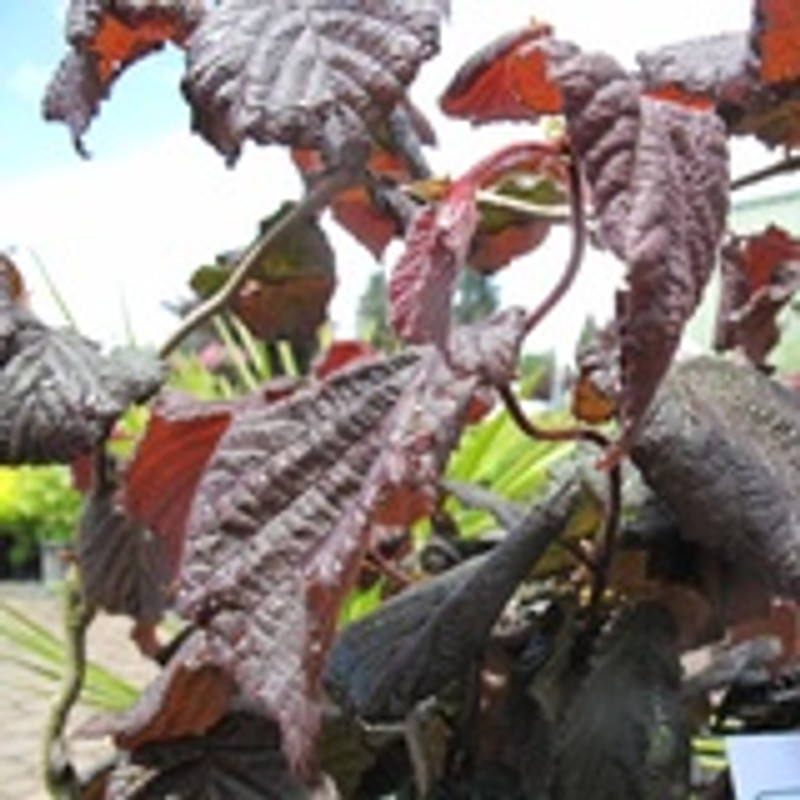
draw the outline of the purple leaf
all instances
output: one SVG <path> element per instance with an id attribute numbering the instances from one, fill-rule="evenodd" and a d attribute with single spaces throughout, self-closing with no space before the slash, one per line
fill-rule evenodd
<path id="1" fill-rule="evenodd" d="M 475 400 L 496 381 L 507 382 L 512 375 L 524 329 L 525 312 L 514 310 L 454 335 L 448 354 L 428 345 L 388 357 L 361 358 L 322 380 L 310 379 L 287 397 L 273 402 L 249 396 L 230 408 L 230 422 L 209 432 L 210 415 L 183 409 L 177 442 L 191 436 L 193 418 L 204 436 L 198 476 L 190 469 L 196 496 L 189 510 L 179 578 L 178 610 L 204 631 L 210 661 L 230 673 L 243 693 L 281 725 L 285 752 L 296 769 L 306 768 L 319 722 L 319 676 L 334 630 L 338 606 L 354 580 L 373 525 L 392 519 L 405 526 L 433 508 L 436 481 L 463 428 L 473 413 Z M 160 434 L 167 445 L 173 438 L 165 428 Z M 166 475 L 162 492 L 169 498 L 171 491 Z M 157 513 L 170 517 L 167 507 Z"/>
<path id="2" fill-rule="evenodd" d="M 111 614 L 125 614 L 141 622 L 154 623 L 159 621 L 167 604 L 169 576 L 161 541 L 143 526 L 129 518 L 116 502 L 114 485 L 107 481 L 93 491 L 86 504 L 80 524 L 80 534 L 78 542 L 78 557 L 81 570 L 81 584 L 87 601 Z"/>
<path id="3" fill-rule="evenodd" d="M 361 163 L 368 147 L 369 131 L 399 103 L 422 62 L 437 52 L 442 4 L 434 0 L 396 0 L 378 5 L 362 0 L 342 4 L 336 0 L 303 0 L 275 5 L 254 0 L 230 0 L 213 8 L 190 40 L 187 72 L 183 89 L 193 108 L 194 127 L 229 160 L 235 160 L 245 139 L 320 149 L 335 163 Z"/>
<path id="4" fill-rule="evenodd" d="M 603 233 L 613 251 L 628 264 L 628 289 L 621 294 L 618 314 L 621 339 L 621 440 L 609 456 L 609 463 L 623 453 L 674 356 L 684 325 L 698 305 L 703 289 L 713 269 L 728 207 L 728 170 L 726 133 L 722 122 L 714 113 L 639 95 L 639 85 L 608 56 L 584 54 L 553 45 L 553 76 L 563 92 L 570 140 L 585 169 Z"/>
<path id="5" fill-rule="evenodd" d="M 521 514 L 504 541 L 489 555 L 472 559 L 439 576 L 418 584 L 387 601 L 378 611 L 346 628 L 336 640 L 326 671 L 326 685 L 360 716 L 378 720 L 401 719 L 419 702 L 465 674 L 480 652 L 496 620 L 510 596 L 554 539 L 564 530 L 581 497 L 579 482 L 571 479 L 554 487 L 543 500 Z"/>
<path id="6" fill-rule="evenodd" d="M 800 403 L 796 396 L 749 365 L 736 365 L 718 358 L 704 357 L 681 364 L 666 380 L 633 446 L 632 457 L 648 482 L 676 514 L 683 536 L 738 564 L 746 564 L 748 575 L 777 592 L 800 598 L 800 562 L 797 558 L 800 526 Z"/>
<path id="7" fill-rule="evenodd" d="M 386 425 L 419 362 L 419 354 L 408 353 L 387 361 L 374 361 L 338 373 L 321 386 L 299 391 L 289 399 L 266 407 L 245 409 L 234 418 L 204 472 L 190 514 L 177 608 L 203 626 L 216 649 L 227 653 L 226 660 L 242 690 L 281 723 L 285 750 L 296 768 L 305 766 L 319 722 L 315 684 L 335 619 L 339 592 L 346 591 L 364 546 L 369 509 L 377 502 L 381 484 L 374 480 L 388 433 Z"/>
<path id="8" fill-rule="evenodd" d="M 676 623 L 666 608 L 654 602 L 643 602 L 623 609 L 602 638 L 591 672 L 575 698 L 564 720 L 556 753 L 556 795 L 564 800 L 578 800 L 589 797 L 599 800 L 635 800 L 646 797 L 683 797 L 687 796 L 689 756 L 686 746 L 686 722 L 681 700 L 681 674 Z"/>
<path id="9" fill-rule="evenodd" d="M 111 84 L 104 84 L 99 77 L 96 56 L 90 53 L 72 51 L 63 58 L 46 89 L 42 108 L 44 118 L 49 121 L 60 121 L 66 124 L 71 134 L 74 147 L 81 156 L 89 156 L 82 138 L 99 110 L 100 104 L 108 94 Z"/>
<path id="10" fill-rule="evenodd" d="M 75 147 L 82 156 L 88 155 L 82 137 L 98 112 L 101 101 L 107 97 L 113 83 L 125 69 L 140 59 L 159 49 L 168 41 L 182 43 L 201 18 L 205 10 L 204 0 L 71 0 L 66 18 L 66 37 L 72 49 L 62 60 L 47 88 L 43 102 L 43 114 L 46 120 L 65 122 L 70 129 Z"/>
<path id="11" fill-rule="evenodd" d="M 69 462 L 88 451 L 107 437 L 115 421 L 130 404 L 143 401 L 156 392 L 163 380 L 162 363 L 144 353 L 131 350 L 104 355 L 91 343 L 74 332 L 43 329 L 35 336 L 27 328 L 27 342 L 3 366 L 0 372 L 0 463 L 26 463 Z"/>
<path id="12" fill-rule="evenodd" d="M 280 752 L 279 734 L 274 723 L 251 713 L 240 711 L 229 713 L 204 735 L 175 738 L 146 745 L 133 752 L 129 760 L 117 766 L 109 779 L 105 796 L 110 800 L 143 800 L 168 797 L 190 797 L 196 800 L 217 800 L 221 798 L 235 798 L 239 800 L 307 800 L 308 792 L 291 774 Z"/>
<path id="13" fill-rule="evenodd" d="M 414 219 L 406 237 L 406 248 L 393 271 L 389 287 L 389 296 L 392 327 L 404 340 L 413 343 L 431 342 L 441 347 L 445 345 L 450 330 L 451 299 L 458 271 L 464 264 L 478 221 L 477 207 L 474 195 L 477 186 L 457 183 L 444 201 L 423 208 Z"/>
<path id="14" fill-rule="evenodd" d="M 727 149 L 724 127 L 714 112 L 695 111 L 675 104 L 644 98 L 642 102 L 642 124 L 638 144 L 635 173 L 630 190 L 631 207 L 625 241 L 629 288 L 624 294 L 621 333 L 621 357 L 623 392 L 621 399 L 623 438 L 636 428 L 672 360 L 685 325 L 699 304 L 703 290 L 714 267 L 728 207 Z"/>

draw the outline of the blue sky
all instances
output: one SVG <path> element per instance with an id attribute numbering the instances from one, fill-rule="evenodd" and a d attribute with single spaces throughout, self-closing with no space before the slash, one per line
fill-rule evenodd
<path id="1" fill-rule="evenodd" d="M 40 112 L 42 90 L 66 49 L 62 33 L 64 0 L 0 0 L 0 249 L 9 248 L 22 267 L 33 290 L 34 307 L 49 323 L 61 320 L 42 281 L 38 263 L 44 263 L 87 334 L 106 343 L 124 339 L 125 322 L 120 310 L 124 304 L 139 340 L 157 345 L 176 323 L 163 304 L 186 294 L 186 282 L 193 269 L 220 253 L 248 242 L 260 221 L 286 199 L 296 198 L 301 187 L 283 149 L 249 146 L 235 169 L 227 169 L 219 155 L 189 130 L 189 110 L 178 89 L 183 56 L 173 48 L 141 61 L 121 77 L 85 138 L 93 159 L 86 161 L 75 155 L 65 126 L 43 122 Z M 631 66 L 634 52 L 706 33 L 746 28 L 749 20 L 751 0 L 728 0 L 704 3 L 692 0 L 647 5 L 632 0 L 572 1 L 453 0 L 452 20 L 443 27 L 443 54 L 424 68 L 411 94 L 436 123 L 442 147 L 430 156 L 439 172 L 458 173 L 496 145 L 533 134 L 519 125 L 477 131 L 460 122 L 446 122 L 436 117 L 435 99 L 466 56 L 493 37 L 526 24 L 533 14 L 554 24 L 559 34 L 588 48 L 604 49 Z M 587 266 L 564 308 L 540 330 L 534 343 L 569 351 L 578 321 L 588 310 L 602 316 L 610 311 L 618 270 L 600 260 Z M 340 281 L 332 312 L 339 332 L 351 332 L 357 300 L 376 264 L 348 236 L 336 233 Z M 510 297 L 536 300 L 556 279 L 568 245 L 563 237 L 552 236 L 553 242 L 502 277 Z"/>
<path id="2" fill-rule="evenodd" d="M 0 106 L 0 181 L 13 180 L 75 163 L 75 156 L 66 127 L 57 123 L 44 123 L 41 114 L 41 99 L 45 86 L 67 48 L 63 33 L 63 3 L 58 0 L 3 0 L 0 10 Z M 182 130 L 187 127 L 188 109 L 176 92 L 182 68 L 182 56 L 172 47 L 141 62 L 117 83 L 110 102 L 105 103 L 89 134 L 90 148 L 108 158 L 121 156 L 163 136 L 168 132 Z"/>

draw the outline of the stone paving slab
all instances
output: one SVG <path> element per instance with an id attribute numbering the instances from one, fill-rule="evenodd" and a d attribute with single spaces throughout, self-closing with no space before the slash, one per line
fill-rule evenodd
<path id="1" fill-rule="evenodd" d="M 13 657 L 16 653 L 0 638 L 0 800 L 45 800 L 48 796 L 42 786 L 41 773 L 41 737 L 54 687 L 52 683 L 15 662 Z M 142 688 L 156 672 L 155 666 L 140 656 L 129 637 L 131 622 L 124 618 L 100 615 L 93 623 L 88 638 L 89 658 L 114 672 L 137 687 Z M 60 597 L 57 588 L 35 583 L 0 583 L 0 601 L 8 603 L 58 635 L 61 629 Z M 71 754 L 79 769 L 84 769 L 111 753 L 111 747 L 107 742 L 81 740 L 71 735 L 69 741 Z M 97 712 L 80 705 L 73 716 L 70 732 Z"/>

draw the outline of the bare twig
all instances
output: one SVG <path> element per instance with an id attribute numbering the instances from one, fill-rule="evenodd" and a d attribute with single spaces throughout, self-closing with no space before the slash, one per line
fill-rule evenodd
<path id="1" fill-rule="evenodd" d="M 80 795 L 79 781 L 67 753 L 65 742 L 65 731 L 71 710 L 78 699 L 84 683 L 86 668 L 86 635 L 95 611 L 85 603 L 77 570 L 73 566 L 64 583 L 65 670 L 60 688 L 51 708 L 44 736 L 44 774 L 45 784 L 51 796 L 57 800 L 76 800 Z"/>
<path id="2" fill-rule="evenodd" d="M 520 430 L 534 440 L 553 441 L 581 441 L 590 443 L 602 449 L 608 448 L 610 440 L 602 433 L 593 429 L 577 426 L 573 427 L 548 429 L 540 427 L 528 417 L 510 386 L 508 384 L 496 387 L 511 418 Z"/>
<path id="3" fill-rule="evenodd" d="M 350 171 L 336 170 L 323 176 L 312 186 L 302 200 L 287 213 L 282 216 L 247 248 L 227 282 L 217 293 L 195 308 L 161 347 L 160 356 L 166 357 L 175 350 L 186 337 L 199 326 L 226 307 L 245 283 L 264 255 L 278 240 L 299 223 L 323 210 L 337 194 L 353 182 L 354 178 Z"/>
<path id="4" fill-rule="evenodd" d="M 800 155 L 785 158 L 778 162 L 769 166 L 744 175 L 732 181 L 730 185 L 731 192 L 755 185 L 766 180 L 796 171 L 800 168 Z"/>

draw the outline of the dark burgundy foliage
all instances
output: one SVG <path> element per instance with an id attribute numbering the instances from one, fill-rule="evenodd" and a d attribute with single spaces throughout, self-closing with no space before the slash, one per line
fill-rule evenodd
<path id="1" fill-rule="evenodd" d="M 5 279 L 0 287 L 0 463 L 68 463 L 104 441 L 118 418 L 130 404 L 145 401 L 157 391 L 164 377 L 163 365 L 149 354 L 136 350 L 115 351 L 106 356 L 96 345 L 72 331 L 49 329 L 40 323 L 16 300 L 9 296 Z"/>
<path id="2" fill-rule="evenodd" d="M 292 776 L 280 751 L 280 741 L 276 726 L 260 716 L 241 711 L 227 714 L 203 737 L 181 737 L 146 745 L 133 752 L 127 760 L 118 766 L 108 780 L 106 794 L 107 800 L 155 800 L 168 797 L 213 800 L 220 798 L 236 798 L 240 800 L 306 800 L 309 795 L 305 788 Z"/>
<path id="3" fill-rule="evenodd" d="M 798 54 L 800 20 L 796 7 L 783 0 L 755 0 L 751 30 L 688 41 L 639 56 L 643 79 L 648 91 L 691 105 L 713 106 L 725 121 L 731 134 L 754 135 L 768 146 L 796 146 L 800 141 L 800 58 Z"/>
<path id="4" fill-rule="evenodd" d="M 778 316 L 800 289 L 800 243 L 778 227 L 772 226 L 760 234 L 748 237 L 731 237 L 722 249 L 721 272 L 722 286 L 715 333 L 715 347 L 719 352 L 740 347 L 754 365 L 764 366 L 772 349 L 778 342 L 780 335 Z"/>
<path id="5" fill-rule="evenodd" d="M 475 186 L 468 182 L 455 184 L 441 203 L 426 206 L 415 217 L 406 238 L 406 249 L 394 268 L 389 287 L 389 296 L 392 326 L 405 341 L 413 343 L 431 342 L 442 347 L 447 340 L 450 324 L 450 303 L 458 271 L 464 264 L 478 221 Z"/>
<path id="6" fill-rule="evenodd" d="M 167 41 L 182 44 L 205 12 L 205 0 L 71 0 L 67 14 L 65 33 L 71 50 L 62 60 L 47 89 L 43 102 L 43 112 L 46 119 L 64 122 L 68 126 L 76 148 L 82 155 L 88 155 L 82 138 L 99 109 L 100 102 L 107 97 L 114 82 L 128 66 L 164 46 Z"/>
<path id="7" fill-rule="evenodd" d="M 479 51 L 464 63 L 446 89 L 440 101 L 441 109 L 449 115 L 467 118 L 475 124 L 483 124 L 495 121 L 535 121 L 540 113 L 557 113 L 561 107 L 561 97 L 557 87 L 549 85 L 542 89 L 547 69 L 547 58 L 543 46 L 553 31 L 546 25 L 532 24 L 527 28 L 504 35 Z"/>
<path id="8" fill-rule="evenodd" d="M 177 575 L 182 551 L 186 518 L 201 474 L 220 437 L 228 425 L 233 411 L 233 404 L 224 402 L 200 404 L 182 394 L 162 394 L 152 408 L 147 428 L 127 469 L 122 489 L 124 505 L 130 516 L 158 533 L 173 577 Z"/>
<path id="9" fill-rule="evenodd" d="M 800 484 L 798 470 L 800 447 L 800 404 L 797 397 L 750 366 L 740 366 L 710 357 L 687 362 L 676 369 L 666 382 L 633 448 L 633 458 L 649 483 L 674 511 L 684 536 L 726 556 L 730 561 L 747 563 L 749 574 L 774 591 L 797 597 L 800 590 L 800 563 L 796 556 L 800 514 Z"/>
<path id="10" fill-rule="evenodd" d="M 562 90 L 570 139 L 582 159 L 604 235 L 613 251 L 628 264 L 628 287 L 622 292 L 618 315 L 620 330 L 622 448 L 637 426 L 671 362 L 685 324 L 697 306 L 714 265 L 727 211 L 727 150 L 723 126 L 712 112 L 694 109 L 664 101 L 640 97 L 636 84 L 610 58 L 556 51 L 554 77 Z"/>
<path id="11" fill-rule="evenodd" d="M 169 583 L 168 565 L 161 541 L 142 525 L 128 517 L 118 503 L 114 479 L 108 479 L 93 489 L 85 505 L 80 523 L 78 554 L 84 595 L 90 604 L 112 614 L 124 614 L 140 622 L 153 623 L 160 621 L 168 605 Z"/>
<path id="12" fill-rule="evenodd" d="M 437 52 L 442 3 L 435 0 L 400 0 L 378 6 L 365 1 L 346 4 L 300 0 L 276 14 L 273 6 L 254 0 L 229 0 L 210 11 L 190 41 L 184 91 L 192 106 L 194 127 L 229 160 L 235 160 L 245 139 L 321 149 L 328 163 L 361 165 L 369 149 L 370 133 L 401 99 L 422 62 Z"/>
<path id="13" fill-rule="evenodd" d="M 475 665 L 485 646 L 487 637 L 511 594 L 567 524 L 580 498 L 580 482 L 571 480 L 555 487 L 542 501 L 521 515 L 514 527 L 490 555 L 473 559 L 413 588 L 386 602 L 379 611 L 343 631 L 334 643 L 325 676 L 327 686 L 345 705 L 366 719 L 402 719 L 420 701 L 436 693 L 453 681 L 464 678 Z"/>
<path id="14" fill-rule="evenodd" d="M 567 800 L 591 797 L 600 800 L 630 800 L 647 797 L 685 797 L 688 778 L 688 751 L 680 692 L 681 672 L 677 646 L 677 627 L 669 611 L 656 603 L 643 603 L 623 610 L 603 639 L 589 675 L 572 703 L 556 748 L 556 784 L 558 797 Z"/>
<path id="15" fill-rule="evenodd" d="M 191 630 L 183 633 L 174 652 L 164 668 L 142 693 L 134 705 L 120 714 L 95 716 L 82 727 L 82 734 L 89 737 L 111 735 L 118 747 L 131 751 L 153 742 L 176 739 L 187 736 L 203 736 L 220 721 L 229 708 L 236 693 L 235 684 L 224 668 L 217 663 L 223 660 L 217 647 L 203 631 Z"/>
<path id="16" fill-rule="evenodd" d="M 335 255 L 326 235 L 316 219 L 309 219 L 294 227 L 282 237 L 279 246 L 272 249 L 261 258 L 231 303 L 231 308 L 255 337 L 272 342 L 285 339 L 294 342 L 313 339 L 319 327 L 327 318 L 328 306 L 336 285 Z M 203 299 L 213 295 L 227 282 L 241 255 L 238 251 L 218 256 L 215 264 L 203 266 L 191 276 L 190 285 L 197 295 Z M 294 204 L 287 203 L 260 224 L 261 234 L 279 221 L 294 209 Z"/>
<path id="17" fill-rule="evenodd" d="M 775 227 L 747 236 L 724 233 L 731 190 L 798 168 L 795 156 L 729 183 L 727 137 L 747 134 L 788 150 L 800 143 L 800 11 L 795 0 L 754 0 L 750 30 L 667 47 L 640 56 L 638 72 L 557 39 L 548 24 L 531 24 L 481 48 L 459 71 L 440 99 L 443 111 L 476 124 L 513 119 L 533 137 L 541 115 L 562 114 L 557 136 L 505 145 L 452 179 L 431 174 L 424 151 L 437 137 L 406 95 L 423 63 L 437 53 L 445 0 L 291 0 L 70 0 L 66 33 L 69 49 L 46 93 L 44 116 L 67 123 L 77 148 L 114 82 L 130 65 L 171 42 L 187 50 L 183 88 L 196 130 L 231 163 L 248 142 L 287 145 L 304 180 L 305 196 L 264 220 L 257 241 L 194 274 L 197 301 L 161 353 L 209 336 L 214 313 L 237 313 L 229 361 L 259 366 L 285 346 L 305 345 L 297 376 L 267 381 L 249 393 L 208 402 L 161 389 L 167 365 L 143 351 L 104 352 L 76 332 L 51 329 L 29 311 L 23 279 L 10 257 L 0 254 L 0 463 L 77 462 L 86 496 L 75 552 L 86 606 L 133 617 L 137 642 L 164 667 L 129 710 L 90 721 L 84 732 L 112 736 L 120 756 L 84 791 L 66 756 L 63 728 L 48 731 L 48 778 L 53 794 L 126 800 L 169 797 L 320 798 L 337 790 L 344 798 L 400 797 L 636 800 L 711 796 L 707 787 L 689 786 L 690 743 L 712 727 L 788 729 L 800 726 L 796 694 L 777 701 L 769 670 L 796 666 L 800 569 L 800 401 L 771 363 L 785 311 L 800 288 L 800 233 Z M 570 415 L 530 416 L 517 384 L 525 341 L 570 287 L 589 245 L 608 249 L 628 267 L 613 321 L 580 347 Z M 395 237 L 404 239 L 389 285 L 388 353 L 357 342 L 322 343 L 320 332 L 337 281 L 333 249 L 322 226 L 326 210 L 378 258 Z M 465 327 L 453 324 L 452 297 L 462 267 L 491 273 L 536 248 L 558 224 L 569 228 L 570 251 L 545 302 L 525 310 L 524 298 Z M 738 640 L 757 655 L 758 714 L 731 669 L 709 689 L 696 674 L 682 684 L 680 655 L 689 647 Z M 715 347 L 739 353 L 674 362 L 681 337 L 718 263 L 722 279 Z M 131 405 L 148 402 L 148 420 L 130 455 L 117 461 L 106 451 L 116 424 Z M 154 627 L 168 609 L 180 618 L 182 629 L 163 647 Z M 78 678 L 82 644 L 70 632 Z"/>

